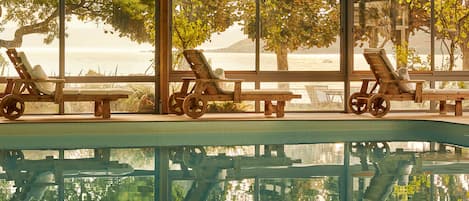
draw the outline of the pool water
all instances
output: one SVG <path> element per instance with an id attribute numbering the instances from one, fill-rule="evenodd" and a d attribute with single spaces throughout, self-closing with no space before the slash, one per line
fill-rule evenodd
<path id="1" fill-rule="evenodd" d="M 0 157 L 0 200 L 181 200 L 191 201 L 212 200 L 253 201 L 290 200 L 341 201 L 346 200 L 367 201 L 403 200 L 426 201 L 469 201 L 469 149 L 467 145 L 467 126 L 442 122 L 411 121 L 207 121 L 192 122 L 145 122 L 20 124 L 2 125 Z M 42 125 L 50 130 L 41 130 Z M 34 143 L 29 139 L 38 139 Z"/>

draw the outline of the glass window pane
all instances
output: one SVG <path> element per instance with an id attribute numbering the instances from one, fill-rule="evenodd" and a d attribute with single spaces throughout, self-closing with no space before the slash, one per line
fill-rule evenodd
<path id="1" fill-rule="evenodd" d="M 469 70 L 469 63 L 468 30 L 469 22 L 466 18 L 469 13 L 469 8 L 464 0 L 456 0 L 452 1 L 444 0 L 435 0 L 435 56 L 435 69 L 441 71 L 454 71 Z"/>
<path id="2" fill-rule="evenodd" d="M 299 94 L 302 96 L 301 99 L 293 99 L 286 104 L 286 110 L 295 111 L 322 111 L 339 110 L 343 110 L 344 93 L 344 87 L 342 82 L 299 82 L 281 83 L 271 82 L 267 83 L 263 82 L 265 83 L 261 83 L 261 89 L 272 90 L 287 90 L 291 91 L 295 94 Z"/>
<path id="3" fill-rule="evenodd" d="M 52 102 L 25 102 L 25 114 L 57 114 L 58 112 L 59 105 Z"/>
<path id="4" fill-rule="evenodd" d="M 32 69 L 39 65 L 48 76 L 57 76 L 59 69 L 59 59 L 58 40 L 56 37 L 58 33 L 58 18 L 54 12 L 57 8 L 58 1 L 49 1 L 45 2 L 29 1 L 30 3 L 16 1 L 8 2 L 1 1 L 0 6 L 0 39 L 2 42 L 0 46 L 5 48 L 16 47 L 17 52 L 24 52 L 26 57 L 27 61 L 22 63 L 30 63 L 29 67 Z M 25 113 L 33 114 L 44 113 L 58 113 L 58 105 L 51 103 L 25 102 Z M 15 69 L 3 48 L 0 53 L 0 76 L 10 77 L 19 77 L 20 75 Z"/>
<path id="5" fill-rule="evenodd" d="M 182 52 L 185 49 L 199 49 L 203 50 L 208 62 L 210 63 L 213 69 L 220 68 L 226 71 L 231 70 L 254 70 L 255 55 L 254 52 L 254 42 L 243 32 L 242 21 L 239 21 L 237 16 L 241 7 L 236 1 L 226 1 L 210 0 L 206 1 L 192 0 L 177 0 L 173 2 L 173 21 L 172 36 L 173 53 L 173 70 L 189 70 L 189 66 L 185 64 Z M 250 0 L 247 2 L 255 2 Z"/>
<path id="6" fill-rule="evenodd" d="M 125 99 L 120 99 L 111 102 L 111 113 L 133 112 L 144 113 L 149 113 L 154 112 L 155 103 L 154 88 L 154 83 L 82 83 L 80 84 L 67 84 L 66 87 L 68 88 L 89 89 L 103 89 L 110 88 L 121 89 L 125 89 L 133 91 L 133 93 L 129 95 L 129 97 Z M 73 102 L 67 101 L 65 104 L 65 113 L 93 113 L 94 109 L 94 102 L 92 101 Z"/>
<path id="7" fill-rule="evenodd" d="M 340 5 L 339 1 L 294 1 L 272 0 L 266 0 L 261 2 L 261 42 L 260 69 L 266 71 L 339 71 L 340 69 L 340 39 L 339 35 L 340 23 Z M 254 18 L 250 18 L 250 27 L 255 25 Z"/>
<path id="8" fill-rule="evenodd" d="M 6 2 L 0 4 L 2 7 L 0 14 L 0 39 L 5 40 L 0 46 L 5 48 L 14 47 L 19 47 L 17 51 L 24 51 L 31 65 L 41 65 L 47 75 L 57 75 L 59 70 L 58 53 L 58 41 L 56 37 L 58 33 L 58 18 L 55 12 L 57 8 L 58 1 L 36 2 L 38 1 L 28 1 L 28 3 L 18 1 Z M 0 60 L 0 76 L 19 76 L 3 50 L 2 49 Z M 46 19 L 50 17 L 52 19 Z"/>
<path id="9" fill-rule="evenodd" d="M 407 67 L 409 71 L 427 71 L 431 69 L 430 64 L 431 37 L 430 36 L 430 1 L 419 1 L 415 0 L 407 1 L 399 1 L 395 0 L 389 1 L 371 1 L 357 0 L 354 4 L 354 36 L 355 40 L 354 61 L 354 70 L 369 70 L 369 67 L 362 54 L 364 48 L 384 48 L 386 51 L 395 69 L 402 67 Z"/>
<path id="10" fill-rule="evenodd" d="M 135 75 L 154 75 L 154 54 L 152 45 L 154 40 L 153 29 L 154 2 L 150 1 L 131 4 L 115 1 L 106 0 L 104 1 L 90 1 L 81 6 L 76 9 L 71 9 L 75 3 L 71 1 L 66 1 L 66 5 L 69 9 L 67 14 L 66 31 L 67 35 L 65 43 L 65 72 L 66 76 L 112 76 Z"/>
<path id="11" fill-rule="evenodd" d="M 467 85 L 467 81 L 439 81 L 435 82 L 436 87 L 434 88 L 439 89 L 447 89 L 449 90 L 454 89 L 467 89 L 469 86 Z M 462 101 L 463 110 L 465 110 L 469 108 L 469 103 L 466 101 Z M 454 105 L 455 104 L 454 100 L 450 100 L 445 102 L 449 103 L 447 104 L 451 104 Z M 450 113 L 451 112 L 447 113 L 450 114 Z"/>

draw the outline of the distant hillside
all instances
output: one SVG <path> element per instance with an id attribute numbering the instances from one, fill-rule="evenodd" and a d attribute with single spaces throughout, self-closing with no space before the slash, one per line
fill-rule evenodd
<path id="1" fill-rule="evenodd" d="M 211 50 L 209 51 L 222 52 L 231 52 L 246 53 L 255 51 L 255 42 L 250 39 L 243 39 L 225 48 L 215 49 L 216 50 Z M 296 53 L 315 54 L 317 54 L 337 53 L 339 50 L 339 43 L 337 42 L 331 46 L 327 48 L 322 48 L 300 49 L 294 52 Z M 260 46 L 263 47 L 265 46 L 265 41 L 261 40 Z M 269 52 L 263 49 L 265 48 L 261 48 L 261 52 Z"/>
<path id="2" fill-rule="evenodd" d="M 247 53 L 255 51 L 255 42 L 250 39 L 243 39 L 225 48 L 216 49 L 212 50 L 206 50 L 213 52 L 230 52 Z M 419 54 L 426 54 L 430 53 L 430 38 L 428 34 L 422 32 L 412 36 L 410 44 L 411 48 L 415 48 Z M 340 49 L 340 38 L 337 38 L 336 42 L 335 42 L 330 46 L 321 48 L 300 49 L 294 52 L 296 53 L 313 54 L 331 54 L 338 53 Z M 384 47 L 388 53 L 393 52 L 394 50 L 391 42 L 388 42 L 386 46 Z M 355 52 L 362 52 L 364 48 L 360 47 L 355 47 Z M 441 54 L 440 47 L 435 47 L 436 54 Z M 264 47 L 265 43 L 264 41 L 261 41 L 260 47 Z M 268 52 L 262 48 L 261 48 L 261 52 Z M 440 42 L 436 41 L 435 44 L 439 46 Z M 367 44 L 364 44 L 363 47 L 367 47 Z"/>
<path id="3" fill-rule="evenodd" d="M 224 52 L 238 52 L 242 53 L 243 52 L 253 52 L 255 49 L 255 42 L 250 39 L 243 39 L 225 48 L 217 49 L 211 51 Z M 261 43 L 261 47 L 264 46 L 263 40 Z"/>

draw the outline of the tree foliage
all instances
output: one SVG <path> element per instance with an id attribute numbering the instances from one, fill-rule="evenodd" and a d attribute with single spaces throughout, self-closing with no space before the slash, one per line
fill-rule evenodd
<path id="1" fill-rule="evenodd" d="M 436 37 L 441 40 L 441 48 L 444 48 L 449 55 L 449 62 L 447 70 L 451 71 L 454 70 L 457 51 L 458 47 L 461 50 L 463 59 L 463 69 L 469 70 L 469 23 L 469 7 L 464 4 L 462 0 L 435 0 L 435 21 Z"/>
<path id="2" fill-rule="evenodd" d="M 131 40 L 139 42 L 152 42 L 150 32 L 152 28 L 153 18 L 154 12 L 150 9 L 154 7 L 154 1 L 148 0 L 115 0 L 111 1 L 105 0 L 68 0 L 66 3 L 66 20 L 69 22 L 75 18 L 82 21 L 90 21 L 101 22 L 111 26 L 113 30 L 102 30 L 108 33 L 118 32 L 120 37 L 129 37 Z M 0 31 L 3 31 L 8 24 L 17 27 L 12 39 L 0 39 L 0 47 L 21 47 L 24 36 L 30 34 L 44 34 L 44 43 L 49 43 L 59 36 L 59 19 L 58 21 L 59 12 L 58 1 L 52 0 L 24 0 L 20 1 L 14 0 L 2 0 L 0 4 L 2 8 L 2 12 L 0 24 Z"/>
<path id="3" fill-rule="evenodd" d="M 17 28 L 11 40 L 0 39 L 0 47 L 19 47 L 22 43 L 24 35 L 38 33 L 45 34 L 44 42 L 49 44 L 58 33 L 58 23 L 56 19 L 58 15 L 58 1 L 31 1 L 1 0 L 0 5 L 3 10 L 0 23 L 0 31 L 4 31 L 5 27 L 8 23 L 17 25 Z"/>
<path id="4" fill-rule="evenodd" d="M 236 11 L 238 7 L 233 0 L 173 0 L 174 7 L 172 21 L 172 27 L 173 31 L 172 36 L 172 44 L 178 51 L 175 55 L 173 65 L 177 66 L 181 63 L 182 57 L 182 50 L 194 48 L 209 40 L 210 40 L 212 33 L 219 33 L 224 31 L 234 23 L 237 19 Z"/>
<path id="5" fill-rule="evenodd" d="M 210 39 L 210 38 L 213 33 L 222 32 L 232 25 L 237 18 L 236 15 L 237 5 L 231 0 L 176 0 L 172 2 L 176 5 L 173 11 L 173 46 L 179 49 L 195 48 L 197 46 Z"/>
<path id="6" fill-rule="evenodd" d="M 430 2 L 425 0 L 397 0 L 382 2 L 377 2 L 361 0 L 357 2 L 359 6 L 356 9 L 358 19 L 354 20 L 359 22 L 355 24 L 354 37 L 357 45 L 363 46 L 363 42 L 368 42 L 370 47 L 383 47 L 388 42 L 392 42 L 397 45 L 400 45 L 400 32 L 397 28 L 401 23 L 401 19 L 405 18 L 406 20 L 405 39 L 408 40 L 410 35 L 414 34 L 419 31 L 430 33 L 429 27 L 430 23 L 429 11 L 430 9 Z M 385 38 L 378 44 L 378 36 Z"/>

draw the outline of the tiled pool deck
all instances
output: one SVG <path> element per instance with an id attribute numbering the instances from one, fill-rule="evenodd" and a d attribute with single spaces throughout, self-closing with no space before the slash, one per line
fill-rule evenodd
<path id="1" fill-rule="evenodd" d="M 104 120 L 96 118 L 91 115 L 26 115 L 15 121 L 2 120 L 0 124 L 0 147 L 7 149 L 52 149 L 61 148 L 66 149 L 95 147 L 136 147 L 159 146 L 204 145 L 241 145 L 264 144 L 289 144 L 370 141 L 432 141 L 469 147 L 469 115 L 460 117 L 430 113 L 393 113 L 379 119 L 366 114 L 360 115 L 337 113 L 288 113 L 285 118 L 264 117 L 263 114 L 206 114 L 202 118 L 194 120 L 184 116 L 168 115 L 120 114 L 114 114 L 110 120 Z"/>

